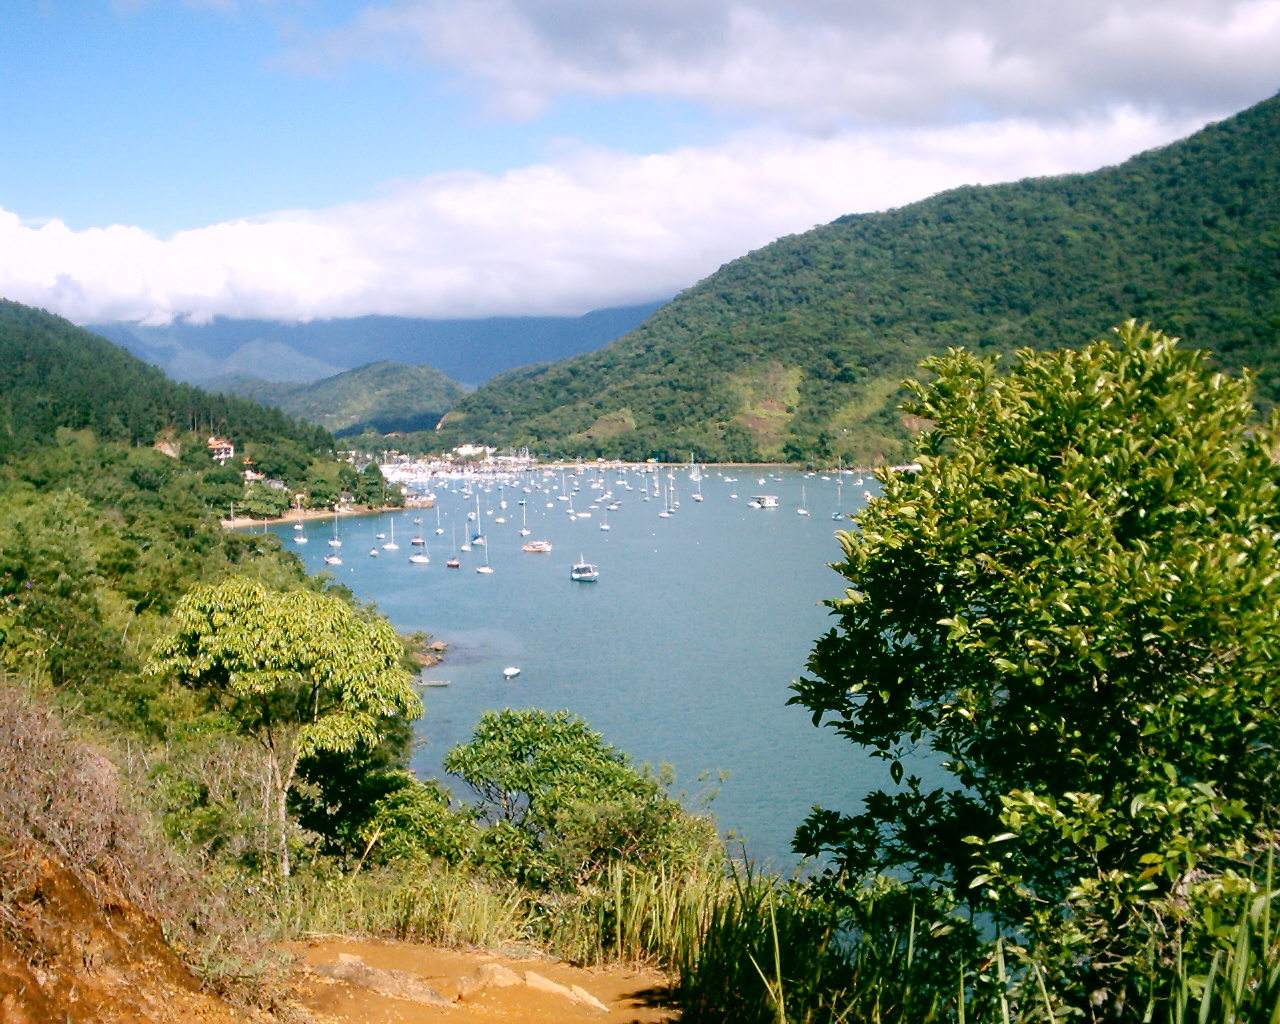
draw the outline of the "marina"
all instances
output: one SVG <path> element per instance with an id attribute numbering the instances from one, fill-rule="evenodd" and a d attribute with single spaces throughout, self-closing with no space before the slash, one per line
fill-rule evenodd
<path id="1" fill-rule="evenodd" d="M 444 564 L 412 565 L 404 553 L 355 561 L 331 574 L 363 600 L 372 600 L 401 631 L 424 630 L 449 645 L 444 664 L 451 685 L 426 691 L 413 766 L 420 776 L 441 778 L 464 800 L 469 791 L 443 774 L 439 761 L 451 746 L 467 740 L 482 711 L 509 706 L 572 710 L 637 762 L 674 765 L 678 781 L 673 790 L 693 804 L 715 791 L 710 807 L 722 827 L 745 839 L 748 855 L 781 865 L 792 863 L 790 836 L 815 803 L 856 811 L 866 791 L 888 783 L 884 764 L 812 724 L 804 710 L 786 706 L 790 680 L 802 675 L 812 644 L 830 625 L 821 600 L 840 595 L 845 581 L 827 566 L 842 556 L 834 532 L 850 522 L 828 519 L 840 500 L 837 482 L 782 469 L 700 467 L 701 480 L 691 481 L 688 468 L 624 471 L 594 468 L 514 472 L 504 477 L 437 477 L 430 484 L 442 529 L 486 541 L 453 556 L 467 572 L 450 572 Z M 339 520 L 338 537 L 411 536 L 415 509 Z M 766 473 L 773 511 L 754 510 L 737 490 L 736 472 Z M 501 493 L 526 505 L 505 524 L 496 523 Z M 575 562 L 595 566 L 599 580 L 585 587 L 570 579 Z M 314 545 L 297 551 L 311 571 L 325 568 Z M 552 549 L 530 558 L 523 527 Z M 578 515 L 609 508 L 609 532 Z M 326 538 L 332 524 L 309 520 L 302 532 Z M 694 491 L 704 500 L 678 505 L 671 491 Z M 868 499 L 845 496 L 846 512 L 856 511 Z M 292 523 L 271 527 L 283 538 L 295 533 Z M 820 514 L 796 516 L 805 501 Z M 857 493 L 879 487 L 869 475 Z"/>

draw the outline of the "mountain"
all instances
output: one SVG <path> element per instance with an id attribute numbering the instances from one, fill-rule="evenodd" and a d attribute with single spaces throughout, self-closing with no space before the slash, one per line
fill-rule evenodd
<path id="1" fill-rule="evenodd" d="M 245 373 L 277 382 L 309 382 L 378 360 L 436 367 L 450 378 L 477 386 L 499 372 L 527 364 L 555 360 L 595 350 L 631 330 L 663 304 L 657 303 L 602 309 L 577 317 L 504 317 L 440 320 L 377 316 L 292 323 L 216 318 L 208 324 L 175 323 L 161 328 L 128 323 L 93 324 L 90 329 L 125 347 L 176 379 L 198 382 Z"/>
<path id="2" fill-rule="evenodd" d="M 309 450 L 325 451 L 333 446 L 328 432 L 297 421 L 285 413 L 239 397 L 210 394 L 198 388 L 169 380 L 162 372 L 109 341 L 46 312 L 0 298 L 0 463 L 51 442 L 59 428 L 91 429 L 103 440 L 148 445 L 165 430 L 205 430 L 226 435 L 236 443 L 292 440 Z"/>
<path id="3" fill-rule="evenodd" d="M 459 385 L 434 368 L 383 361 L 373 363 L 305 384 L 275 383 L 247 376 L 214 379 L 205 383 L 209 389 L 243 396 L 268 405 L 276 406 L 293 415 L 324 427 L 336 435 L 372 430 L 382 433 L 433 429 L 444 414 L 454 406 L 464 393 Z"/>
<path id="4" fill-rule="evenodd" d="M 1257 370 L 1259 401 L 1265 407 L 1280 398 L 1280 99 L 1273 98 L 1186 139 L 1095 172 L 985 187 L 963 187 L 893 211 L 848 217 L 772 244 L 739 259 L 675 298 L 634 331 L 596 353 L 501 375 L 461 401 L 440 427 L 439 444 L 482 441 L 562 454 L 721 459 L 782 458 L 863 463 L 905 455 L 910 427 L 897 410 L 900 379 L 915 373 L 920 358 L 957 344 L 990 354 L 1080 344 L 1132 316 L 1211 351 L 1221 368 Z"/>

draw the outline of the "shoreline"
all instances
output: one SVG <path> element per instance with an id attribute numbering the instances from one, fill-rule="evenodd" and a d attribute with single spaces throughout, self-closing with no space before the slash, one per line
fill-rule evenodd
<path id="1" fill-rule="evenodd" d="M 294 510 L 285 516 L 270 518 L 236 516 L 232 519 L 226 518 L 219 518 L 220 525 L 226 530 L 245 528 L 256 526 L 267 526 L 293 522 L 305 522 L 332 518 L 336 515 L 340 517 L 377 515 L 390 512 L 411 510 L 411 506 L 386 506 L 332 509 L 314 509 Z"/>

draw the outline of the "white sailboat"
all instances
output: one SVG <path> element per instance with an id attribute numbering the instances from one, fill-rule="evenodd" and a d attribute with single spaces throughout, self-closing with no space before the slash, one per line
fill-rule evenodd
<path id="1" fill-rule="evenodd" d="M 806 506 L 807 506 L 807 497 L 803 483 L 802 485 L 802 500 L 801 507 L 797 509 L 797 514 L 804 516 L 810 515 L 810 513 Z"/>
<path id="2" fill-rule="evenodd" d="M 520 503 L 522 512 L 522 527 L 518 534 L 523 537 L 529 536 L 531 532 L 527 526 L 527 504 L 522 500 Z"/>
<path id="3" fill-rule="evenodd" d="M 832 513 L 831 518 L 834 522 L 843 519 L 842 504 L 842 479 L 837 477 L 837 509 Z"/>
<path id="4" fill-rule="evenodd" d="M 394 519 L 392 519 L 390 525 L 390 539 L 382 545 L 383 550 L 387 550 L 392 551 L 399 550 L 399 546 L 395 543 L 394 524 Z"/>
<path id="5" fill-rule="evenodd" d="M 477 567 L 476 572 L 480 574 L 492 574 L 494 571 L 489 562 L 489 551 L 487 545 L 485 545 L 485 563 Z"/>
<path id="6" fill-rule="evenodd" d="M 444 531 L 441 523 L 440 514 L 440 507 L 437 505 L 435 509 L 437 521 L 437 526 L 435 529 L 436 536 L 442 535 Z"/>
<path id="7" fill-rule="evenodd" d="M 600 531 L 610 531 L 610 527 L 607 518 L 608 508 L 607 505 L 603 512 L 602 521 L 599 527 Z"/>

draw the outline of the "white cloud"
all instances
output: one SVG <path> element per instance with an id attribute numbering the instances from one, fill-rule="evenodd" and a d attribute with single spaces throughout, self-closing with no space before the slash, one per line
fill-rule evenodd
<path id="1" fill-rule="evenodd" d="M 846 213 L 896 206 L 951 186 L 1090 169 L 1184 134 L 1199 122 L 1164 120 L 1123 107 L 1091 121 L 1053 128 L 1017 119 L 958 127 L 845 133 L 826 138 L 759 128 L 710 147 L 690 147 L 651 157 L 590 149 L 495 176 L 467 171 L 398 183 L 371 199 L 314 211 L 292 211 L 189 230 L 164 240 L 127 225 L 73 231 L 58 221 L 30 225 L 0 209 L 0 294 L 86 322 L 125 319 L 165 322 L 176 316 L 231 316 L 293 320 L 379 313 L 427 316 L 565 313 L 670 295 L 752 248 Z"/>
<path id="2" fill-rule="evenodd" d="M 768 116 L 812 128 L 852 122 L 945 122 L 982 116 L 1063 117 L 1122 103 L 1154 109 L 1207 111 L 1241 107 L 1274 91 L 1280 66 L 1280 0 L 1073 0 L 1068 4 L 1004 0 L 573 0 L 395 0 L 363 9 L 348 25 L 311 39 L 292 53 L 296 62 L 321 66 L 362 58 L 410 57 L 454 72 L 489 94 L 495 105 L 514 115 L 532 116 L 557 97 L 574 94 L 675 98 Z"/>

